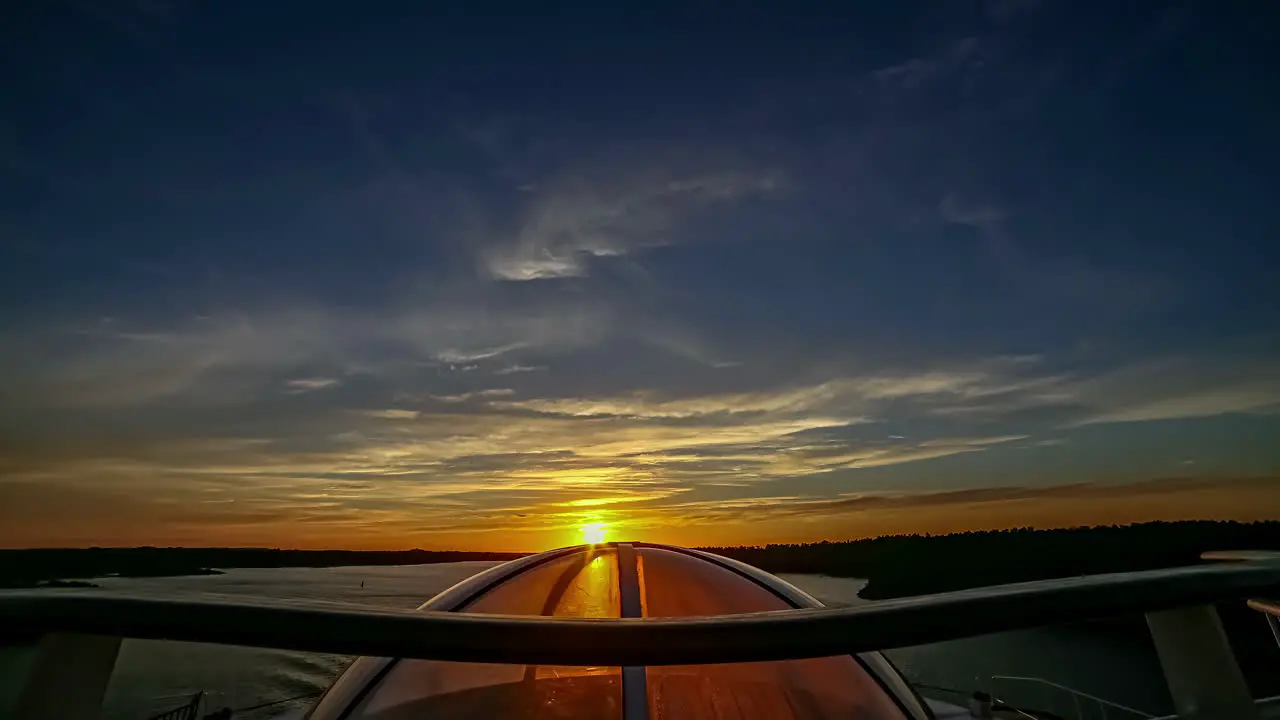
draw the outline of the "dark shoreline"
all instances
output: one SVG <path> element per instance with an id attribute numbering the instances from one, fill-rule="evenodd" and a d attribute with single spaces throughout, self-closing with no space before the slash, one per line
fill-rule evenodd
<path id="1" fill-rule="evenodd" d="M 220 569 L 241 568 L 332 567 L 367 565 L 413 565 L 471 561 L 500 561 L 522 557 L 522 553 L 499 553 L 415 550 L 395 551 L 326 551 L 222 548 L 171 548 L 140 547 L 134 548 L 31 549 L 21 550 L 0 550 L 0 589 L 55 587 L 52 582 L 86 581 L 106 577 L 169 577 L 222 574 Z"/>
<path id="2" fill-rule="evenodd" d="M 774 573 L 800 573 L 865 578 L 869 582 L 859 595 L 865 599 L 888 599 L 993 585 L 1103 573 L 1139 571 L 1201 564 L 1201 553 L 1217 550 L 1280 550 L 1280 521 L 1252 522 L 1185 521 L 1041 530 L 1029 528 L 936 535 L 896 535 L 852 541 L 703 548 Z"/>
<path id="3" fill-rule="evenodd" d="M 1280 521 L 1247 523 L 1196 521 L 1050 530 L 1022 529 L 937 536 L 919 535 L 886 537 L 850 542 L 707 549 L 776 573 L 799 573 L 866 578 L 868 582 L 858 595 L 864 599 L 877 600 L 954 591 L 984 586 L 1115 572 L 1127 572 L 1202 564 L 1201 553 L 1218 550 L 1280 550 Z M 1244 598 L 1215 604 L 1248 684 L 1257 698 L 1280 694 L 1280 680 L 1272 670 L 1280 664 L 1280 652 L 1262 615 L 1245 607 Z M 1136 614 L 1072 624 L 1069 631 L 1152 646 L 1144 617 Z"/>
<path id="4" fill-rule="evenodd" d="M 1280 521 L 1254 522 L 1185 521 L 1042 530 L 1028 528 L 943 535 L 904 535 L 835 542 L 703 548 L 740 560 L 772 573 L 802 573 L 865 578 L 869 582 L 859 595 L 865 599 L 883 599 L 972 588 L 980 586 L 1110 572 L 1122 572 L 1199 564 L 1201 553 L 1211 550 L 1252 549 L 1280 549 Z M 259 568 L 412 565 L 472 561 L 504 561 L 527 555 L 519 553 L 410 550 L 392 551 L 290 550 L 255 548 L 175 548 L 137 547 L 0 550 L 0 587 L 31 587 L 47 581 L 109 577 L 163 577 L 218 573 L 213 568 Z"/>

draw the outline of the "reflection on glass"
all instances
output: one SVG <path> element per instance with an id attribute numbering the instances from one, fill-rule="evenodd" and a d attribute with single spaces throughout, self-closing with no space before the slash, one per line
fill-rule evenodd
<path id="1" fill-rule="evenodd" d="M 599 718 L 620 717 L 621 699 L 620 669 L 615 667 L 570 667 L 401 660 L 396 662 L 374 691 L 351 715 L 357 718 L 392 720 L 444 717 Z M 585 552 L 572 553 L 530 569 L 493 588 L 462 609 L 469 613 L 494 613 L 586 618 L 616 618 L 620 616 L 616 551 L 611 548 L 593 548 Z"/>

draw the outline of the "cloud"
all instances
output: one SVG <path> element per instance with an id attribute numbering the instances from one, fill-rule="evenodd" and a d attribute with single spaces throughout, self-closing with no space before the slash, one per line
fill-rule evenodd
<path id="1" fill-rule="evenodd" d="M 1280 413 L 1280 384 L 1273 382 L 1251 384 L 1244 384 L 1174 397 L 1169 397 L 1117 407 L 1090 416 L 1076 423 L 1081 425 L 1168 420 L 1209 417 L 1232 413 Z"/>
<path id="2" fill-rule="evenodd" d="M 1256 498 L 1268 498 L 1278 483 L 1274 478 L 1226 478 L 1220 479 L 1162 478 L 1129 483 L 1080 483 L 1042 487 L 1029 486 L 981 487 L 932 492 L 855 492 L 833 497 L 789 495 L 671 503 L 663 505 L 662 512 L 678 518 L 680 523 L 786 523 L 793 528 L 795 522 L 856 517 L 890 519 L 903 532 L 916 529 L 900 519 L 902 513 L 930 513 L 930 528 L 964 529 L 964 523 L 974 523 L 974 515 L 984 518 L 968 529 L 1033 525 L 1044 527 L 1073 526 L 1080 523 L 1079 505 L 1090 504 L 1109 508 L 1108 518 L 1089 522 L 1137 522 L 1165 517 L 1210 518 L 1197 512 L 1196 503 L 1208 501 L 1218 512 L 1233 493 Z M 1279 507 L 1273 498 L 1255 513 L 1259 519 L 1267 517 L 1270 510 Z M 947 513 L 954 513 L 961 523 L 934 524 Z M 1030 523 L 1031 515 L 1020 516 L 1011 507 L 1033 515 L 1039 522 Z M 1055 506 L 1068 508 L 1066 512 L 1052 512 Z M 1155 513 L 1141 511 L 1145 507 L 1155 509 Z"/>
<path id="3" fill-rule="evenodd" d="M 383 409 L 379 410 L 372 410 L 360 411 L 366 417 L 387 420 L 414 420 L 419 418 L 420 412 L 415 410 L 395 409 Z"/>
<path id="4" fill-rule="evenodd" d="M 447 403 L 461 403 L 476 399 L 494 398 L 511 396 L 515 394 L 515 390 L 508 388 L 490 388 L 472 392 L 468 392 L 451 395 L 432 395 L 431 399 Z"/>
<path id="5" fill-rule="evenodd" d="M 1169 420 L 1210 417 L 1232 413 L 1280 413 L 1280 369 L 1268 358 L 1243 356 L 1229 359 L 1222 357 L 1182 357 L 1142 363 L 1076 383 L 1071 392 L 1094 410 L 1076 421 L 1076 425 Z"/>
<path id="6" fill-rule="evenodd" d="M 880 84 L 901 90 L 918 90 L 935 80 L 979 66 L 982 44 L 977 37 L 964 37 L 950 43 L 945 48 L 934 54 L 914 57 L 893 65 L 874 70 L 871 75 Z"/>
<path id="7" fill-rule="evenodd" d="M 1002 374 L 993 366 L 1009 363 L 1007 359 L 997 358 L 988 363 L 980 363 L 970 368 L 838 378 L 812 385 L 763 391 L 715 394 L 699 394 L 692 397 L 664 397 L 656 392 L 639 392 L 624 396 L 604 397 L 542 398 L 496 403 L 494 407 L 525 410 L 551 415 L 574 417 L 616 417 L 684 419 L 721 415 L 792 415 L 817 414 L 841 418 L 846 424 L 873 422 L 867 413 L 886 402 L 908 399 L 936 402 L 959 399 L 970 400 L 1005 395 L 1048 383 L 1051 379 L 1020 379 Z"/>
<path id="8" fill-rule="evenodd" d="M 436 354 L 436 358 L 444 363 L 453 364 L 465 364 L 497 357 L 526 346 L 522 341 L 492 348 L 482 348 L 466 351 L 451 349 L 442 350 Z"/>
<path id="9" fill-rule="evenodd" d="M 40 342 L 3 341 L 16 370 L 0 379 L 6 394 L 0 450 L 0 493 L 8 483 L 41 483 L 58 488 L 107 487 L 120 497 L 215 505 L 233 499 L 243 532 L 281 532 L 293 521 L 399 539 L 468 532 L 504 523 L 525 533 L 551 532 L 592 513 L 620 522 L 661 523 L 662 504 L 720 495 L 790 494 L 778 488 L 795 481 L 836 494 L 890 476 L 877 469 L 898 466 L 904 493 L 946 467 L 923 465 L 951 457 L 1006 453 L 1029 437 L 1073 425 L 1266 410 L 1280 394 L 1274 369 L 1263 357 L 1191 358 L 1084 373 L 1035 355 L 1006 355 L 921 363 L 822 359 L 792 366 L 773 361 L 766 347 L 736 367 L 712 368 L 656 346 L 643 357 L 632 344 L 609 342 L 637 325 L 611 328 L 612 310 L 521 293 L 532 285 L 492 284 L 516 290 L 518 297 L 460 307 L 458 302 L 408 303 L 391 313 L 285 310 L 248 315 L 212 315 L 166 326 L 135 326 L 116 321 L 35 336 Z M 175 511 L 178 537 L 192 537 L 202 522 Z M 861 500 L 834 507 L 909 507 L 907 501 Z M 476 372 L 453 372 L 446 361 L 468 362 Z M 681 359 L 665 367 L 652 358 Z"/>
<path id="10" fill-rule="evenodd" d="M 836 397 L 835 390 L 825 385 L 775 393 L 747 393 L 664 400 L 644 394 L 615 398 L 578 398 L 536 399 L 495 403 L 500 408 L 527 410 L 547 415 L 588 418 L 592 417 L 661 418 L 674 419 L 703 417 L 711 415 L 729 415 L 797 412 L 814 409 L 819 405 Z"/>
<path id="11" fill-rule="evenodd" d="M 110 409 L 113 427 L 67 423 L 64 411 L 28 427 L 26 437 L 8 437 L 0 445 L 9 463 L 0 468 L 3 482 L 37 482 L 71 486 L 102 482 L 123 496 L 154 496 L 203 502 L 226 499 L 286 516 L 313 508 L 372 509 L 406 518 L 425 503 L 449 504 L 447 527 L 477 529 L 491 522 L 493 513 L 521 513 L 522 528 L 548 528 L 565 522 L 559 513 L 642 505 L 708 485 L 739 485 L 850 468 L 886 466 L 984 450 L 1011 438 L 926 436 L 911 442 L 860 439 L 856 431 L 867 419 L 835 411 L 833 388 L 863 388 L 863 398 L 902 398 L 906 393 L 973 392 L 982 382 L 960 372 L 949 382 L 927 373 L 859 379 L 787 390 L 675 399 L 603 398 L 578 407 L 544 398 L 541 405 L 509 400 L 513 388 L 478 388 L 453 396 L 422 395 L 420 400 L 402 399 L 398 407 L 300 406 L 289 397 L 243 410 L 204 412 L 197 423 L 184 410 Z M 348 394 L 361 385 L 354 381 L 324 392 L 325 400 L 359 399 Z"/>
<path id="12" fill-rule="evenodd" d="M 547 370 L 547 366 L 536 366 L 515 365 L 497 369 L 493 374 L 500 375 L 506 375 L 518 373 L 523 373 L 543 371 Z"/>
<path id="13" fill-rule="evenodd" d="M 950 393 L 922 409 L 931 415 L 954 420 L 994 421 L 1000 418 L 1031 418 L 1038 411 L 1049 421 L 1048 428 L 1066 428 L 1098 424 L 1204 418 L 1233 413 L 1267 414 L 1280 411 L 1280 373 L 1266 354 L 1242 354 L 1237 355 L 1185 356 L 1141 361 L 1093 374 L 1056 372 L 1037 375 L 1003 376 L 1004 382 L 977 386 L 969 391 Z"/>
<path id="14" fill-rule="evenodd" d="M 1083 378 L 1056 370 L 1043 358 L 1004 356 L 933 368 L 846 375 L 810 384 L 769 387 L 742 367 L 720 382 L 757 388 L 726 392 L 657 389 L 595 395 L 580 390 L 577 374 L 515 372 L 503 376 L 506 387 L 485 387 L 492 373 L 448 374 L 433 353 L 405 365 L 405 374 L 350 374 L 319 392 L 254 394 L 244 406 L 189 407 L 152 402 L 122 406 L 49 405 L 5 410 L 10 430 L 0 441 L 0 493 L 8 483 L 42 483 L 54 487 L 108 486 L 120 497 L 213 503 L 234 499 L 243 513 L 237 527 L 279 530 L 296 517 L 327 528 L 355 527 L 380 537 L 396 528 L 402 538 L 476 531 L 504 522 L 524 533 L 550 532 L 595 513 L 623 523 L 698 523 L 700 518 L 734 517 L 698 506 L 667 507 L 677 496 L 693 503 L 712 491 L 740 496 L 779 495 L 777 483 L 820 477 L 831 494 L 857 487 L 859 472 L 1024 447 L 1028 435 L 1064 425 L 1176 417 L 1264 407 L 1276 387 L 1269 364 L 1198 360 L 1145 364 Z M 872 508 L 903 510 L 916 506 L 905 490 L 891 499 L 866 495 L 775 501 L 774 505 L 816 517 Z M 285 373 L 264 360 L 256 369 L 277 386 L 290 380 L 322 381 L 330 375 Z M 109 340 L 164 348 L 186 343 L 180 334 L 162 333 L 153 338 Z M 931 502 L 997 503 L 1011 498 L 972 495 L 932 497 Z M 1046 408 L 1058 413 L 1028 424 L 1026 412 Z M 316 358 L 287 356 L 289 363 L 316 364 Z"/>
<path id="15" fill-rule="evenodd" d="M 573 499 L 558 504 L 563 507 L 576 508 L 594 508 L 628 503 L 647 502 L 664 499 L 680 493 L 687 492 L 693 488 L 687 487 L 679 487 L 655 491 L 642 491 L 624 495 L 604 497 L 590 497 Z"/>
<path id="16" fill-rule="evenodd" d="M 964 453 L 981 452 L 992 446 L 1023 439 L 1024 435 L 967 438 L 938 438 L 918 443 L 904 443 L 898 442 L 890 444 L 873 443 L 857 444 L 851 443 L 845 446 L 802 446 L 786 457 L 794 465 L 792 474 L 806 474 L 854 468 L 880 467 L 941 458 Z"/>
<path id="17" fill-rule="evenodd" d="M 15 333 L 3 342 L 12 370 L 0 378 L 0 388 L 11 404 L 71 407 L 140 407 L 162 402 L 209 406 L 255 403 L 271 384 L 283 384 L 292 395 L 338 388 L 337 374 L 378 374 L 391 368 L 422 367 L 426 364 L 448 364 L 459 370 L 475 370 L 519 349 L 564 351 L 595 343 L 607 333 L 607 307 L 538 299 L 518 303 L 439 303 L 399 308 L 386 312 L 330 311 L 318 306 L 209 315 L 173 321 L 161 329 L 134 329 L 114 321 L 72 330 L 52 325 Z M 519 364 L 496 368 L 497 372 L 528 369 Z"/>
<path id="18" fill-rule="evenodd" d="M 482 262 L 489 275 L 500 280 L 522 281 L 587 275 L 589 259 L 620 256 L 672 242 L 676 223 L 696 211 L 753 194 L 771 191 L 777 186 L 776 178 L 765 176 L 727 173 L 671 179 L 649 179 L 625 186 L 574 184 L 534 195 L 514 239 L 485 249 Z"/>
<path id="19" fill-rule="evenodd" d="M 298 378 L 287 381 L 286 386 L 290 393 L 302 393 L 325 389 L 339 385 L 341 381 L 335 378 Z"/>

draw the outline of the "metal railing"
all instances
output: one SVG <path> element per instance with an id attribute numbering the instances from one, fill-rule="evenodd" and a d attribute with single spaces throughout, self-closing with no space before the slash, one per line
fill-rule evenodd
<path id="1" fill-rule="evenodd" d="M 1251 599 L 1248 602 L 1249 607 L 1259 612 L 1263 613 L 1265 617 L 1273 636 L 1278 646 L 1280 646 L 1280 603 L 1273 600 Z"/>
<path id="2" fill-rule="evenodd" d="M 1034 684 L 1059 690 L 1068 694 L 1072 697 L 1076 713 L 1076 718 L 1083 718 L 1081 699 L 1085 699 L 1094 703 L 1099 707 L 1103 718 L 1107 717 L 1106 707 L 1113 708 L 1141 718 L 1154 719 L 1156 715 L 1140 710 L 1045 679 L 1037 677 L 1021 676 L 993 675 L 990 680 L 1014 681 Z"/>
<path id="3" fill-rule="evenodd" d="M 962 690 L 925 683 L 911 682 L 910 686 L 922 694 L 927 694 L 927 691 L 938 691 L 963 698 L 965 702 L 975 698 L 976 692 Z M 1021 717 L 1031 720 L 1042 720 L 1004 698 L 996 696 L 984 691 L 983 692 L 994 706 L 999 705 L 1005 710 L 1016 714 Z"/>
<path id="4" fill-rule="evenodd" d="M 112 669 L 121 638 L 185 641 L 365 656 L 529 665 L 616 666 L 713 664 L 823 657 L 934 643 L 997 632 L 1132 613 L 1145 613 L 1178 713 L 1203 710 L 1213 717 L 1250 717 L 1257 714 L 1211 603 L 1215 601 L 1272 595 L 1280 586 L 1280 563 L 1246 562 L 1033 582 L 886 601 L 861 606 L 686 618 L 579 619 L 360 609 L 336 610 L 332 604 L 230 603 L 132 598 L 99 593 L 24 592 L 0 595 L 0 649 L 25 655 L 33 665 L 25 676 L 0 679 L 17 682 L 18 717 L 57 720 L 94 717 Z M 85 689 L 76 695 L 59 692 L 70 686 Z"/>
<path id="5" fill-rule="evenodd" d="M 30 636 L 59 633 L 214 643 L 340 654 L 493 663 L 624 666 L 761 661 L 830 656 L 933 643 L 1015 629 L 1204 604 L 1220 599 L 1252 597 L 1280 587 L 1280 565 L 1241 563 L 1043 581 L 884 601 L 853 607 L 793 610 L 709 617 L 624 619 L 582 619 L 381 610 L 334 610 L 332 605 L 293 603 L 222 603 L 125 597 L 91 593 L 24 592 L 0 596 L 0 628 L 20 628 Z"/>
<path id="6" fill-rule="evenodd" d="M 185 705 L 152 716 L 147 720 L 197 720 L 201 704 L 205 694 L 202 690 L 194 694 Z"/>

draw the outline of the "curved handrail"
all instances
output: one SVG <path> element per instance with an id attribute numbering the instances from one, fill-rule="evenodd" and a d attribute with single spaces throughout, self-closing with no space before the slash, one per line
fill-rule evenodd
<path id="1" fill-rule="evenodd" d="M 334 605 L 218 603 L 124 597 L 95 593 L 45 591 L 0 594 L 0 626 L 5 634 L 74 633 L 266 647 L 340 654 L 501 663 L 623 666 L 762 661 L 847 654 L 930 643 L 1014 629 L 1128 613 L 1173 608 L 1259 594 L 1280 587 L 1280 565 L 1240 563 L 1043 581 L 879 602 L 859 607 L 795 610 L 701 618 L 623 619 L 576 619 L 381 610 L 335 611 Z"/>
<path id="2" fill-rule="evenodd" d="M 1280 603 L 1273 600 L 1266 600 L 1254 598 L 1247 601 L 1248 607 L 1259 612 L 1263 613 L 1274 638 L 1278 646 L 1280 646 Z"/>
<path id="3" fill-rule="evenodd" d="M 1280 562 L 1280 551 L 1262 550 L 1221 550 L 1204 552 L 1200 556 L 1202 560 L 1232 562 L 1269 562 L 1273 563 Z"/>
<path id="4" fill-rule="evenodd" d="M 1247 601 L 1248 606 L 1252 609 L 1272 617 L 1280 618 L 1280 602 L 1271 600 L 1255 599 L 1251 599 Z"/>
<path id="5" fill-rule="evenodd" d="M 1142 718 L 1155 719 L 1156 715 L 1140 710 L 1078 690 L 1062 684 L 1038 677 L 1021 676 L 991 675 L 992 680 L 1020 681 L 1052 687 L 1066 692 L 1072 695 L 1085 698 L 1098 703 L 1134 714 Z"/>

